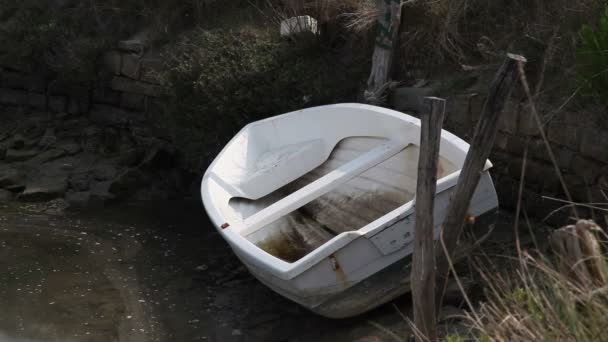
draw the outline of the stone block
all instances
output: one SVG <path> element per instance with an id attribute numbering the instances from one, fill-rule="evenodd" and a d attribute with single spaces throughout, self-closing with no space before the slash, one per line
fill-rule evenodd
<path id="1" fill-rule="evenodd" d="M 105 104 L 118 106 L 121 101 L 121 93 L 112 89 L 104 87 L 96 87 L 93 91 L 93 103 Z"/>
<path id="2" fill-rule="evenodd" d="M 608 163 L 608 134 L 598 129 L 587 129 L 581 132 L 581 137 L 580 150 L 583 155 L 604 163 Z"/>
<path id="3" fill-rule="evenodd" d="M 36 150 L 20 149 L 7 149 L 5 159 L 9 162 L 14 162 L 27 160 L 34 157 L 35 156 L 40 152 Z"/>
<path id="4" fill-rule="evenodd" d="M 121 54 L 117 51 L 108 51 L 110 52 L 106 52 L 103 56 L 103 64 L 107 71 L 114 75 L 118 75 L 121 73 L 122 63 L 122 59 Z"/>
<path id="5" fill-rule="evenodd" d="M 507 133 L 512 134 L 519 134 L 518 127 L 518 123 L 520 108 L 519 103 L 512 101 L 506 101 L 505 106 L 503 113 L 500 118 L 499 123 L 499 129 Z"/>
<path id="6" fill-rule="evenodd" d="M 495 144 L 495 149 L 500 149 L 498 150 L 506 151 L 507 147 L 507 143 L 508 141 L 509 135 L 503 132 L 499 131 L 496 136 L 494 144 Z"/>
<path id="7" fill-rule="evenodd" d="M 478 98 L 477 94 L 460 94 L 458 95 L 449 96 L 446 101 L 446 121 L 450 123 L 451 126 L 456 127 L 461 126 L 462 131 L 471 132 L 474 130 L 475 121 L 473 118 L 472 110 L 473 104 Z M 422 107 L 421 110 L 429 110 Z"/>
<path id="8" fill-rule="evenodd" d="M 523 137 L 515 135 L 507 135 L 506 147 L 506 151 L 515 155 L 522 158 L 525 150 L 526 143 L 529 141 L 526 137 Z"/>
<path id="9" fill-rule="evenodd" d="M 538 136 L 540 133 L 533 115 L 525 105 L 520 112 L 518 123 L 517 132 L 522 135 L 529 136 Z"/>
<path id="10" fill-rule="evenodd" d="M 22 189 L 24 186 L 25 176 L 23 172 L 11 166 L 4 164 L 0 164 L 0 188 L 4 188 L 6 189 L 13 190 Z"/>
<path id="11" fill-rule="evenodd" d="M 13 197 L 12 192 L 8 191 L 9 190 L 0 189 L 0 203 L 4 203 L 8 202 L 13 199 L 11 198 Z"/>
<path id="12" fill-rule="evenodd" d="M 423 99 L 426 96 L 430 96 L 433 90 L 432 88 L 424 88 L 404 87 L 396 88 L 393 92 L 393 108 L 399 111 L 419 113 L 424 110 Z"/>
<path id="13" fill-rule="evenodd" d="M 45 94 L 30 92 L 28 94 L 28 105 L 33 108 L 43 110 L 47 109 L 46 108 L 46 96 Z"/>
<path id="14" fill-rule="evenodd" d="M 50 82 L 49 83 L 47 87 L 47 94 L 50 95 L 69 95 L 70 91 L 70 86 L 67 81 L 54 80 Z"/>
<path id="15" fill-rule="evenodd" d="M 67 102 L 67 98 L 64 96 L 50 96 L 48 99 L 48 109 L 52 112 L 62 112 L 66 111 Z"/>
<path id="16" fill-rule="evenodd" d="M 573 173 L 582 177 L 586 184 L 595 184 L 597 180 L 601 174 L 604 164 L 598 162 L 580 155 L 575 155 L 572 162 L 570 168 Z"/>
<path id="17" fill-rule="evenodd" d="M 126 124 L 143 120 L 144 118 L 142 114 L 124 110 L 120 108 L 104 105 L 93 105 L 91 109 L 90 116 L 91 122 L 102 125 L 119 126 L 127 125 Z"/>
<path id="18" fill-rule="evenodd" d="M 26 105 L 28 100 L 27 97 L 27 92 L 24 90 L 20 90 L 4 88 L 0 88 L 0 104 L 13 105 Z"/>
<path id="19" fill-rule="evenodd" d="M 160 97 L 164 93 L 163 89 L 160 85 L 133 80 L 125 77 L 114 76 L 111 82 L 111 87 L 113 90 L 132 93 L 145 95 L 153 97 Z"/>
<path id="20" fill-rule="evenodd" d="M 75 97 L 70 97 L 69 100 L 67 108 L 67 112 L 71 114 L 81 114 L 86 113 L 89 111 L 90 103 L 90 98 L 87 96 L 79 96 Z"/>
<path id="21" fill-rule="evenodd" d="M 34 76 L 30 76 L 29 78 L 28 85 L 27 87 L 30 92 L 40 93 L 44 93 L 46 91 L 47 87 L 47 83 L 43 78 Z"/>
<path id="22" fill-rule="evenodd" d="M 132 53 L 122 54 L 122 59 L 121 74 L 132 79 L 139 79 L 140 71 L 140 57 Z"/>
<path id="23" fill-rule="evenodd" d="M 59 176 L 49 176 L 41 177 L 28 181 L 23 192 L 17 196 L 20 201 L 32 202 L 46 201 L 63 196 L 67 189 L 67 177 L 63 175 Z"/>
<path id="24" fill-rule="evenodd" d="M 67 193 L 65 198 L 71 208 L 84 208 L 89 206 L 90 200 L 90 192 L 86 191 L 78 191 L 74 192 L 71 192 Z"/>
<path id="25" fill-rule="evenodd" d="M 30 78 L 27 74 L 16 71 L 7 70 L 3 70 L 0 74 L 0 86 L 2 87 L 16 89 L 28 89 Z"/>
<path id="26" fill-rule="evenodd" d="M 146 111 L 146 95 L 128 93 L 124 92 L 121 96 L 121 102 L 120 106 L 127 109 L 139 111 Z"/>
<path id="27" fill-rule="evenodd" d="M 123 40 L 118 42 L 118 49 L 124 52 L 132 53 L 136 54 L 140 56 L 144 54 L 146 45 L 145 45 L 144 41 L 143 41 L 139 39 L 131 39 L 127 40 Z"/>
<path id="28" fill-rule="evenodd" d="M 553 121 L 547 125 L 546 129 L 547 137 L 550 142 L 561 146 L 565 146 L 573 150 L 578 151 L 580 138 L 579 135 L 579 129 L 575 126 L 571 126 L 565 125 L 559 122 Z"/>
<path id="29" fill-rule="evenodd" d="M 156 84 L 160 83 L 158 72 L 162 69 L 163 65 L 161 58 L 157 56 L 153 56 L 149 55 L 150 56 L 145 56 L 141 59 L 140 64 L 140 80 L 147 82 Z"/>
<path id="30" fill-rule="evenodd" d="M 591 109 L 588 109 L 575 112 L 562 112 L 555 116 L 553 120 L 557 123 L 560 123 L 564 125 L 578 127 L 590 127 L 592 128 L 596 126 L 598 122 L 596 112 L 602 112 L 604 109 L 597 110 Z M 593 106 L 592 104 L 588 104 L 588 106 Z"/>

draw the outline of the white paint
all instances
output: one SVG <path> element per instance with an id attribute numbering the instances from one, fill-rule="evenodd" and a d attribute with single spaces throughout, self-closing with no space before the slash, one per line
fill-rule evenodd
<path id="1" fill-rule="evenodd" d="M 388 109 L 360 104 L 340 104 L 305 109 L 249 124 L 223 149 L 204 175 L 201 190 L 204 206 L 213 223 L 238 256 L 257 278 L 279 293 L 309 308 L 315 308 L 334 296 L 412 253 L 414 198 L 417 168 L 420 121 L 414 117 Z M 443 222 L 451 191 L 456 183 L 468 149 L 468 144 L 446 131 L 442 131 L 440 154 L 441 172 L 438 179 L 434 216 L 437 227 Z M 488 170 L 492 165 L 488 161 L 471 205 L 471 212 L 477 216 L 498 206 L 497 198 Z M 268 240 L 293 235 L 296 239 L 285 239 L 287 246 L 296 241 L 307 249 L 289 262 L 278 258 L 275 250 L 259 248 Z M 219 228 L 225 221 L 231 225 L 226 229 Z M 343 274 L 338 277 L 335 262 Z"/>

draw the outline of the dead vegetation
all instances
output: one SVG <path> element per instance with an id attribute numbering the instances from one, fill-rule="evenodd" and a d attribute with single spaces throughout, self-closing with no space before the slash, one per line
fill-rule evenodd
<path id="1" fill-rule="evenodd" d="M 608 274 L 604 255 L 600 252 L 598 237 L 605 237 L 601 229 L 591 221 L 580 220 L 576 225 L 562 228 L 556 231 L 552 238 L 554 255 L 552 259 L 525 253 L 519 261 L 519 268 L 515 277 L 490 271 L 486 268 L 480 268 L 480 274 L 484 277 L 488 298 L 474 313 L 467 316 L 473 330 L 473 337 L 477 340 L 490 341 L 596 341 L 605 339 L 605 330 L 608 325 L 608 318 L 605 314 L 608 309 L 608 296 L 606 278 Z"/>

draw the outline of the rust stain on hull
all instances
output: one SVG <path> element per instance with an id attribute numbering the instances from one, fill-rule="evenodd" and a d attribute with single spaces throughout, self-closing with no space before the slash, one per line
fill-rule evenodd
<path id="1" fill-rule="evenodd" d="M 339 283 L 343 285 L 347 285 L 348 281 L 348 279 L 344 271 L 338 261 L 337 257 L 333 254 L 332 253 L 329 257 L 330 262 L 332 267 L 332 269 L 336 275 L 336 278 Z"/>

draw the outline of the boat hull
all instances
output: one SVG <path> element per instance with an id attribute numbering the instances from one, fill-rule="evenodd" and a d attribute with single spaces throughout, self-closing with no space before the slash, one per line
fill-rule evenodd
<path id="1" fill-rule="evenodd" d="M 411 208 L 396 221 L 388 225 L 379 233 L 369 237 L 361 236 L 294 278 L 287 280 L 278 277 L 253 263 L 249 256 L 241 254 L 238 249 L 234 249 L 235 254 L 258 280 L 279 294 L 320 315 L 330 318 L 345 318 L 355 316 L 370 310 L 390 301 L 410 291 L 410 282 L 409 277 L 413 247 L 413 233 L 415 225 L 414 208 Z M 491 177 L 488 172 L 484 172 L 471 202 L 470 214 L 476 217 L 472 230 L 482 237 L 494 223 L 498 204 Z M 434 218 L 435 225 L 434 236 L 438 238 L 453 187 L 436 194 Z M 352 260 L 357 260 L 358 268 L 344 267 Z M 465 240 L 458 248 L 464 249 L 468 246 Z M 396 239 L 404 236 L 408 237 L 395 244 Z"/>
<path id="2" fill-rule="evenodd" d="M 409 291 L 408 266 L 413 250 L 415 219 L 415 195 L 420 134 L 420 121 L 414 117 L 384 108 L 360 104 L 340 104 L 305 109 L 249 124 L 232 139 L 208 168 L 201 185 L 201 194 L 208 216 L 235 253 L 256 278 L 278 293 L 321 315 L 334 318 L 342 318 L 359 314 Z M 437 238 L 469 147 L 463 140 L 444 130 L 441 135 L 437 188 L 434 205 L 434 237 Z M 469 207 L 468 214 L 478 217 L 498 208 L 498 200 L 489 172 L 492 163 L 487 161 Z"/>

